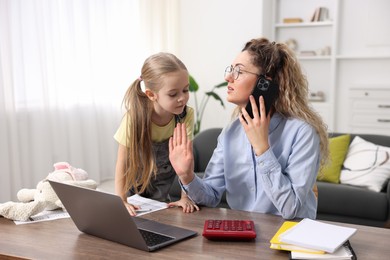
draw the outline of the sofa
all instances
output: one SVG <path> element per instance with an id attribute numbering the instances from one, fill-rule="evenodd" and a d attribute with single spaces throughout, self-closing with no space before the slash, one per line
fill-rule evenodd
<path id="1" fill-rule="evenodd" d="M 373 191 L 362 187 L 337 183 L 333 183 L 321 181 L 317 181 L 318 195 L 318 200 L 317 219 L 356 224 L 380 227 L 390 227 L 390 179 L 380 192 Z M 193 141 L 194 161 L 194 170 L 196 174 L 202 177 L 213 152 L 217 144 L 217 138 L 222 129 L 220 128 L 212 128 L 203 131 L 196 135 Z M 390 147 L 390 136 L 361 134 L 350 134 L 350 141 L 357 135 L 368 141 L 385 146 Z M 176 180 L 171 189 L 170 194 L 172 201 L 180 198 L 180 186 Z M 229 208 L 224 194 L 218 207 Z M 344 135 L 344 133 L 330 133 L 329 136 L 334 137 Z"/>

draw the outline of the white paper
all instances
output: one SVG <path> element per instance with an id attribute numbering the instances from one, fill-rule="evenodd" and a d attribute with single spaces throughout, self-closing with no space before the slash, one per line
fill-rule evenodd
<path id="1" fill-rule="evenodd" d="M 343 246 L 341 246 L 333 253 L 317 254 L 313 254 L 301 252 L 297 252 L 291 251 L 291 259 L 336 259 L 341 260 L 345 259 L 346 260 L 351 259 L 353 255 Z"/>
<path id="2" fill-rule="evenodd" d="M 322 250 L 329 253 L 333 253 L 351 237 L 357 230 L 354 228 L 345 227 L 321 222 L 305 218 L 296 225 L 279 236 L 280 241 L 291 244 L 311 249 Z"/>
<path id="3" fill-rule="evenodd" d="M 168 208 L 168 204 L 166 203 L 147 198 L 141 196 L 137 194 L 136 194 L 127 198 L 127 202 L 134 205 L 140 206 L 140 210 L 137 210 L 137 216 L 141 216 L 152 212 Z"/>
<path id="4" fill-rule="evenodd" d="M 65 210 L 59 209 L 57 210 L 50 211 L 46 210 L 35 215 L 31 217 L 30 218 L 29 220 L 25 221 L 15 221 L 13 222 L 17 225 L 24 224 L 28 224 L 46 221 L 56 220 L 57 219 L 70 218 L 69 214 Z"/>

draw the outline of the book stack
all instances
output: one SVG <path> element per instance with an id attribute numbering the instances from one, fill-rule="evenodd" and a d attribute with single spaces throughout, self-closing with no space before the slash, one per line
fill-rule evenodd
<path id="1" fill-rule="evenodd" d="M 314 102 L 321 102 L 325 101 L 325 96 L 324 92 L 320 91 L 314 92 L 310 91 L 309 94 L 309 101 Z"/>
<path id="2" fill-rule="evenodd" d="M 312 16 L 311 21 L 312 22 L 316 22 L 325 21 L 329 20 L 329 10 L 325 7 L 320 7 L 316 8 Z"/>
<path id="3" fill-rule="evenodd" d="M 302 23 L 303 21 L 303 19 L 299 18 L 284 18 L 283 21 L 283 23 Z"/>
<path id="4" fill-rule="evenodd" d="M 356 229 L 352 228 L 329 224 L 309 219 L 304 219 L 299 222 L 285 221 L 270 241 L 270 248 L 280 250 L 286 250 L 291 252 L 291 259 L 356 259 L 356 256 L 348 239 L 356 232 Z"/>

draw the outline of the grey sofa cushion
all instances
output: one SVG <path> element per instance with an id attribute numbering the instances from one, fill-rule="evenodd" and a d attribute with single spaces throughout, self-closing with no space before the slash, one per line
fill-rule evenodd
<path id="1" fill-rule="evenodd" d="M 210 159 L 217 144 L 217 139 L 223 128 L 211 128 L 203 131 L 196 135 L 193 141 L 194 159 L 194 172 L 204 172 Z"/>
<path id="2" fill-rule="evenodd" d="M 388 213 L 388 201 L 387 194 L 383 192 L 376 192 L 363 188 L 348 185 L 323 182 L 317 182 L 318 188 L 318 212 L 325 214 L 330 214 L 375 220 L 384 221 L 387 219 Z"/>

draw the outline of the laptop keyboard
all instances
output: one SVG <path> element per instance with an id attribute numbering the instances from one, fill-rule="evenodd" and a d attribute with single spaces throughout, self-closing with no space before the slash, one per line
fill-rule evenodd
<path id="1" fill-rule="evenodd" d="M 147 245 L 148 246 L 152 246 L 160 244 L 174 239 L 174 238 L 156 233 L 140 229 L 139 230 L 143 237 Z"/>

